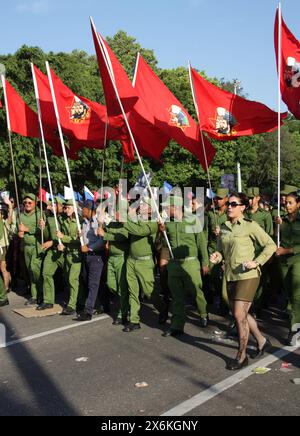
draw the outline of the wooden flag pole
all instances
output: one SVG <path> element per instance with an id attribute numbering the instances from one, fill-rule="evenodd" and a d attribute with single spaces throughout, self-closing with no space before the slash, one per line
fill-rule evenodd
<path id="1" fill-rule="evenodd" d="M 278 217 L 282 216 L 281 215 L 281 157 L 281 80 L 282 58 L 282 15 L 281 2 L 279 2 L 278 11 L 279 18 L 278 21 L 279 28 L 278 35 Z M 277 227 L 277 241 L 278 249 L 280 246 L 280 224 Z"/>
<path id="2" fill-rule="evenodd" d="M 55 224 L 57 232 L 61 231 L 60 230 L 58 222 L 57 212 L 55 206 L 56 206 L 54 198 L 52 183 L 49 167 L 49 165 L 47 153 L 43 126 L 42 121 L 42 117 L 40 103 L 39 92 L 36 79 L 33 62 L 32 64 L 31 62 L 31 67 L 34 86 L 37 107 L 39 124 L 42 144 L 44 156 L 47 175 L 48 180 L 52 206 L 53 210 Z M 63 245 L 60 239 L 58 239 L 59 245 Z"/>
<path id="3" fill-rule="evenodd" d="M 47 60 L 46 65 L 47 73 L 49 81 L 51 92 L 57 123 L 59 134 L 65 164 L 67 175 L 69 185 L 72 191 L 72 198 L 74 209 L 76 221 L 77 225 L 78 233 L 81 234 L 81 228 L 78 211 L 77 205 L 74 192 L 72 180 L 70 172 L 69 164 L 68 160 L 62 131 L 57 103 L 54 89 L 52 77 L 50 69 L 49 63 Z M 84 241 L 82 235 L 80 238 L 81 246 L 85 246 Z"/>
<path id="4" fill-rule="evenodd" d="M 7 128 L 8 132 L 10 150 L 12 165 L 13 174 L 15 191 L 16 197 L 18 215 L 18 219 L 20 223 L 20 205 L 18 187 L 16 173 L 14 154 L 12 144 L 11 129 L 10 118 L 9 109 L 6 91 L 6 86 L 5 79 L 4 75 L 1 75 L 1 80 L 3 88 L 6 111 Z"/>
<path id="5" fill-rule="evenodd" d="M 126 114 L 120 97 L 118 92 L 114 77 L 108 62 L 102 42 L 96 30 L 96 29 L 93 21 L 91 17 L 91 23 L 99 45 L 106 67 L 118 101 L 126 126 L 134 147 L 138 160 L 145 178 L 150 195 L 154 205 L 157 216 L 160 221 L 163 221 L 160 214 L 158 206 L 155 199 L 153 191 L 151 187 L 140 155 L 129 123 Z M 174 259 L 173 252 L 168 238 L 166 232 L 164 232 L 164 236 L 170 252 L 172 259 Z"/>

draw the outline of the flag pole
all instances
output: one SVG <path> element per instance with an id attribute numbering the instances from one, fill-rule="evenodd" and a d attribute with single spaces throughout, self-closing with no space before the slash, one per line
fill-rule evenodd
<path id="1" fill-rule="evenodd" d="M 237 168 L 238 186 L 238 192 L 241 193 L 242 193 L 242 178 L 241 167 L 241 163 L 239 158 L 237 155 Z M 237 80 L 238 79 L 234 80 L 234 94 L 237 95 L 238 89 L 241 83 Z"/>
<path id="2" fill-rule="evenodd" d="M 20 205 L 18 187 L 16 173 L 14 154 L 12 144 L 11 128 L 10 119 L 9 109 L 6 90 L 6 86 L 5 79 L 4 75 L 1 75 L 1 80 L 3 88 L 6 111 L 6 114 L 7 126 L 9 141 L 10 150 L 12 165 L 13 174 L 15 191 L 16 197 L 18 215 L 19 223 L 20 221 Z"/>
<path id="3" fill-rule="evenodd" d="M 46 169 L 49 186 L 54 217 L 55 224 L 57 232 L 59 232 L 60 231 L 58 223 L 58 219 L 56 210 L 55 205 L 53 190 L 51 177 L 49 167 L 48 157 L 47 154 L 45 141 L 44 132 L 42 121 L 41 109 L 40 104 L 39 92 L 36 79 L 33 62 L 32 64 L 31 62 L 31 67 L 34 86 L 37 107 L 39 124 L 41 137 L 41 140 L 43 148 Z M 59 245 L 63 245 L 60 239 L 58 239 Z"/>
<path id="4" fill-rule="evenodd" d="M 139 152 L 128 120 L 120 97 L 117 88 L 112 72 L 107 60 L 106 55 L 99 36 L 97 32 L 92 18 L 90 18 L 93 29 L 96 36 L 106 67 L 108 72 L 120 107 L 130 138 L 132 141 L 138 160 L 145 178 L 148 189 L 155 208 L 155 211 L 160 221 L 162 221 L 158 206 L 155 199 L 153 191 L 151 187 Z M 164 232 L 164 236 L 170 252 L 172 259 L 174 259 L 174 255 L 166 232 Z"/>
<path id="5" fill-rule="evenodd" d="M 42 151 L 40 141 L 39 144 L 39 163 L 40 161 L 39 170 L 39 178 L 40 204 L 40 216 L 41 222 L 43 219 L 43 210 L 42 191 Z M 44 243 L 44 232 L 42 228 L 41 230 L 41 240 L 42 246 Z"/>
<path id="6" fill-rule="evenodd" d="M 57 123 L 59 134 L 65 164 L 67 175 L 69 185 L 72 191 L 72 198 L 74 209 L 75 216 L 77 225 L 78 233 L 81 234 L 81 228 L 79 218 L 78 210 L 75 198 L 74 190 L 71 175 L 64 141 L 62 129 L 61 127 L 59 113 L 55 93 L 49 63 L 50 62 L 46 61 L 46 66 L 51 92 Z M 84 246 L 84 241 L 82 235 L 80 238 L 81 246 Z"/>
<path id="7" fill-rule="evenodd" d="M 281 195 L 281 77 L 282 71 L 281 73 L 282 67 L 282 15 L 281 2 L 279 2 L 278 11 L 278 17 L 279 15 L 278 24 L 279 27 L 278 32 L 278 217 L 282 216 L 281 215 L 281 203 L 280 199 Z M 277 244 L 280 248 L 280 225 L 278 225 L 277 230 Z"/>
<path id="8" fill-rule="evenodd" d="M 199 126 L 200 135 L 203 151 L 204 156 L 205 158 L 205 162 L 208 180 L 210 190 L 213 192 L 212 187 L 210 172 L 208 164 L 207 154 L 205 145 L 204 141 L 203 132 L 201 128 L 201 122 L 199 109 L 196 98 L 191 68 L 191 64 L 189 61 L 188 65 L 190 82 L 192 94 L 198 120 Z M 214 201 L 213 202 L 213 209 L 215 220 L 215 225 L 217 224 L 216 217 L 216 209 Z"/>

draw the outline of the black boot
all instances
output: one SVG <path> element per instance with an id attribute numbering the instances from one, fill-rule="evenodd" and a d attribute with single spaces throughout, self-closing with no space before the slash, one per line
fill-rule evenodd
<path id="1" fill-rule="evenodd" d="M 54 305 L 52 304 L 48 304 L 44 303 L 40 305 L 35 309 L 38 311 L 43 311 L 51 309 L 53 309 Z"/>

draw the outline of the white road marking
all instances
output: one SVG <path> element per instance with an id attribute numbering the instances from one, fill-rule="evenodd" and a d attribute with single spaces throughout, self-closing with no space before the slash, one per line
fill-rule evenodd
<path id="1" fill-rule="evenodd" d="M 111 318 L 107 315 L 103 315 L 103 316 L 95 318 L 90 321 L 80 323 L 80 322 L 67 326 L 47 331 L 37 334 L 16 340 L 5 343 L 0 344 L 0 349 L 2 348 L 6 348 L 19 344 L 31 341 L 40 338 L 44 337 L 69 330 L 80 327 L 90 325 L 97 322 Z"/>
<path id="2" fill-rule="evenodd" d="M 162 416 L 183 416 L 214 398 L 250 377 L 250 376 L 254 375 L 252 371 L 258 367 L 266 367 L 272 364 L 299 349 L 300 347 L 286 347 L 267 357 L 266 357 L 259 361 L 257 361 L 252 365 L 237 373 L 223 381 L 213 386 L 190 399 L 182 403 L 161 415 Z"/>

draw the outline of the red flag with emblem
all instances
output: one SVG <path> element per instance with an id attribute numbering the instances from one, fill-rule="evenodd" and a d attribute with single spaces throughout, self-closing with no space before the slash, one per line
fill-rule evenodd
<path id="1" fill-rule="evenodd" d="M 37 115 L 25 102 L 22 98 L 6 79 L 4 79 L 5 93 L 7 105 L 7 115 L 11 132 L 13 132 L 25 137 L 36 138 L 40 138 L 40 129 Z M 49 145 L 51 145 L 55 152 L 59 155 L 59 140 L 51 126 L 44 124 L 44 132 L 45 138 Z"/>
<path id="2" fill-rule="evenodd" d="M 191 68 L 192 84 L 199 113 L 200 126 L 202 130 L 206 132 L 213 138 L 224 141 L 233 140 L 241 136 L 247 136 L 269 132 L 273 131 L 278 128 L 278 114 L 270 109 L 262 103 L 247 100 L 241 97 L 219 88 L 203 78 L 193 69 Z M 282 122 L 287 117 L 287 113 L 281 115 Z"/>
<path id="3" fill-rule="evenodd" d="M 300 43 L 289 29 L 282 18 L 281 32 L 282 38 L 281 49 L 281 53 L 278 53 L 279 49 L 278 43 L 279 41 L 279 11 L 277 11 L 275 21 L 275 48 L 277 63 L 277 71 L 278 69 L 278 57 L 281 56 L 281 68 L 280 75 L 282 100 L 286 103 L 290 112 L 298 119 L 300 119 Z"/>
<path id="4" fill-rule="evenodd" d="M 147 106 L 147 111 L 142 114 L 145 118 L 157 128 L 161 130 L 169 139 L 173 139 L 179 144 L 195 155 L 206 170 L 206 167 L 199 127 L 179 101 L 166 86 L 156 75 L 140 54 L 138 60 L 135 88 L 139 96 Z M 215 155 L 215 150 L 209 140 L 204 136 L 204 144 L 206 149 L 208 166 L 210 165 Z"/>
<path id="5" fill-rule="evenodd" d="M 83 97 L 75 95 L 58 77 L 51 69 L 51 74 L 60 117 L 60 121 L 63 131 L 74 143 L 93 144 L 94 148 L 103 148 L 105 137 L 108 140 L 117 140 L 123 138 L 119 130 L 115 128 L 110 124 L 106 128 L 107 114 L 106 107 Z M 53 126 L 57 126 L 48 77 L 35 67 L 34 68 L 35 74 L 39 91 L 40 104 L 43 119 Z"/>

